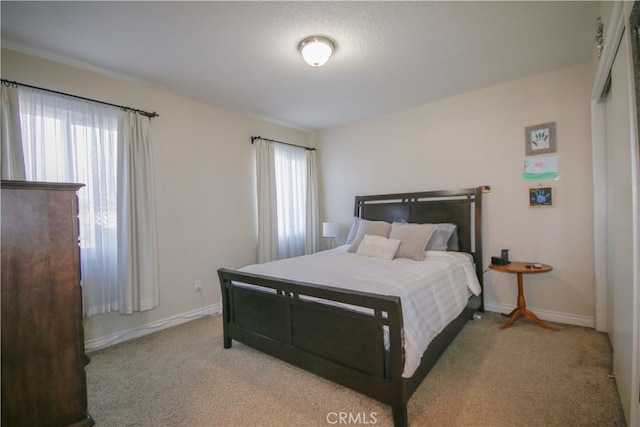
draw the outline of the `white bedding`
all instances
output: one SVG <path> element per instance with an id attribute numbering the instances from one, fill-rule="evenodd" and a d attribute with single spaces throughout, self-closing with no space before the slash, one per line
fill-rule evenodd
<path id="1" fill-rule="evenodd" d="M 443 251 L 425 251 L 425 261 L 403 259 L 385 260 L 363 256 L 346 252 L 349 246 L 345 245 L 332 250 L 319 252 L 315 254 L 244 267 L 240 271 L 311 283 L 386 295 L 399 296 L 402 303 L 404 330 L 405 365 L 403 377 L 410 378 L 419 365 L 421 357 L 434 337 L 443 330 L 445 326 L 460 314 L 465 307 L 471 294 L 479 295 L 481 290 L 473 265 L 468 254 Z"/>

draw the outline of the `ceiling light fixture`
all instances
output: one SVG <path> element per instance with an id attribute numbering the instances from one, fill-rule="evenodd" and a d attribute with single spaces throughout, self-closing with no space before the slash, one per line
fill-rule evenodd
<path id="1" fill-rule="evenodd" d="M 299 49 L 305 61 L 310 65 L 314 67 L 319 67 L 325 64 L 334 51 L 335 49 L 335 44 L 328 38 L 320 36 L 312 36 L 301 41 L 299 45 Z"/>

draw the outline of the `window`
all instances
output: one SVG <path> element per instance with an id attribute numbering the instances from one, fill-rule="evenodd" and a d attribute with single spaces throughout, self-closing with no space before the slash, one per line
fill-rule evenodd
<path id="1" fill-rule="evenodd" d="M 78 193 L 83 296 L 85 314 L 89 315 L 118 310 L 117 269 L 117 151 L 118 109 L 87 101 L 27 88 L 19 88 L 19 101 L 23 149 L 27 181 L 72 182 L 86 184 Z"/>
<path id="2" fill-rule="evenodd" d="M 275 158 L 275 167 L 278 232 L 278 253 L 280 258 L 286 258 L 305 254 L 306 236 L 306 224 L 307 160 L 304 148 L 281 144 L 275 144 L 274 150 Z"/>
<path id="3" fill-rule="evenodd" d="M 317 171 L 315 157 L 315 150 L 255 137 L 252 141 L 256 147 L 257 196 L 258 218 L 258 263 L 266 262 L 278 259 L 313 253 L 319 247 L 318 232 Z"/>

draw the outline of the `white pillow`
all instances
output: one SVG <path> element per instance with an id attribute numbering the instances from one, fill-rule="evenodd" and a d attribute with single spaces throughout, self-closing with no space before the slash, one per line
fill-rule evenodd
<path id="1" fill-rule="evenodd" d="M 387 222 L 383 221 L 374 221 L 366 220 L 362 219 L 359 224 L 357 234 L 347 252 L 356 253 L 358 248 L 365 235 L 380 236 L 387 238 L 389 235 L 391 228 L 391 224 Z"/>
<path id="2" fill-rule="evenodd" d="M 388 260 L 392 260 L 394 257 L 400 245 L 401 241 L 396 239 L 389 239 L 381 236 L 365 235 L 358 247 L 356 254 L 358 255 L 383 259 Z"/>
<path id="3" fill-rule="evenodd" d="M 438 226 L 431 224 L 397 223 L 393 222 L 389 238 L 402 240 L 396 254 L 396 258 L 406 258 L 419 261 L 423 261 L 425 248 L 429 240 Z"/>

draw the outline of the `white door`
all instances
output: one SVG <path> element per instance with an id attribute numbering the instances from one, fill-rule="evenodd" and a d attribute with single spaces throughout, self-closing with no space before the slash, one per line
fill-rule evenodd
<path id="1" fill-rule="evenodd" d="M 634 185 L 635 180 L 633 164 L 638 160 L 634 158 L 635 152 L 632 146 L 630 96 L 633 92 L 630 86 L 628 46 L 626 35 L 624 33 L 611 70 L 611 86 L 606 98 L 607 187 L 607 268 L 609 333 L 614 351 L 613 358 L 613 367 L 623 408 L 627 421 L 631 421 L 631 405 L 638 397 L 632 397 L 636 389 L 633 382 L 634 350 L 637 331 L 634 320 L 634 312 L 636 305 L 634 294 L 634 203 Z"/>

